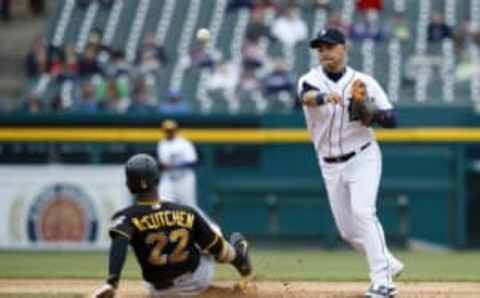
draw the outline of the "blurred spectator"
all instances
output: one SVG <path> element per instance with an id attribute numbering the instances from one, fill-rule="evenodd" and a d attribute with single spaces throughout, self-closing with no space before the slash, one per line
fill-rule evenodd
<path id="1" fill-rule="evenodd" d="M 259 13 L 263 15 L 267 13 L 275 13 L 278 11 L 279 7 L 277 3 L 279 1 L 271 0 L 256 0 L 255 3 L 252 13 Z"/>
<path id="2" fill-rule="evenodd" d="M 81 87 L 81 93 L 79 97 L 74 104 L 74 109 L 76 112 L 90 114 L 96 113 L 98 110 L 98 105 L 97 100 L 95 96 L 95 88 L 93 84 L 88 80 L 83 83 Z"/>
<path id="3" fill-rule="evenodd" d="M 25 68 L 26 76 L 30 79 L 38 78 L 42 73 L 46 73 L 48 69 L 48 60 L 45 39 L 43 36 L 37 36 L 34 41 L 30 50 L 26 57 L 25 62 Z"/>
<path id="4" fill-rule="evenodd" d="M 393 19 L 391 25 L 391 32 L 392 36 L 402 42 L 408 41 L 410 38 L 410 32 L 409 27 L 402 13 L 398 13 L 394 14 Z"/>
<path id="5" fill-rule="evenodd" d="M 206 84 L 206 88 L 210 91 L 214 91 L 233 92 L 237 85 L 239 78 L 239 72 L 240 74 L 239 66 L 232 63 L 228 63 L 221 60 L 215 67 L 211 75 L 210 75 Z"/>
<path id="6" fill-rule="evenodd" d="M 357 0 L 356 3 L 356 7 L 357 11 L 361 12 L 366 14 L 367 13 L 372 12 L 377 15 L 379 11 L 383 10 L 383 0 Z"/>
<path id="7" fill-rule="evenodd" d="M 137 54 L 137 59 L 138 69 L 140 73 L 144 75 L 149 74 L 154 74 L 158 73 L 167 60 L 163 46 L 158 46 L 155 41 L 155 37 L 153 33 L 147 33 L 145 37 L 144 42 L 142 47 Z"/>
<path id="8" fill-rule="evenodd" d="M 32 93 L 27 96 L 27 97 L 19 109 L 22 112 L 30 113 L 32 114 L 36 114 L 40 113 L 44 111 L 44 105 L 39 95 L 35 94 L 36 93 Z"/>
<path id="9" fill-rule="evenodd" d="M 266 96 L 275 95 L 281 92 L 285 91 L 291 94 L 293 94 L 295 90 L 295 80 L 291 73 L 288 69 L 286 61 L 283 59 L 276 59 L 273 71 L 267 75 L 263 80 L 263 84 L 264 90 Z"/>
<path id="10" fill-rule="evenodd" d="M 277 19 L 273 23 L 272 27 L 272 31 L 273 35 L 285 45 L 292 47 L 297 43 L 306 39 L 308 33 L 307 28 L 305 22 L 301 19 L 297 10 L 291 7 L 287 7 Z"/>
<path id="11" fill-rule="evenodd" d="M 70 78 L 74 79 L 78 76 L 79 67 L 77 55 L 73 46 L 67 46 L 65 52 L 65 75 Z"/>
<path id="12" fill-rule="evenodd" d="M 146 53 L 148 53 L 154 56 L 161 64 L 162 65 L 166 65 L 168 62 L 168 58 L 164 46 L 157 43 L 155 38 L 155 34 L 154 34 L 150 32 L 146 34 L 144 40 L 143 45 L 139 51 L 140 53 L 137 54 L 137 57 L 140 57 Z"/>
<path id="13" fill-rule="evenodd" d="M 144 79 L 138 79 L 135 83 L 133 92 L 132 101 L 129 106 L 127 110 L 128 113 L 133 113 L 144 114 L 153 112 L 153 108 L 150 103 L 155 101 L 152 99 L 148 98 L 148 94 Z"/>
<path id="14" fill-rule="evenodd" d="M 237 88 L 237 93 L 239 97 L 239 98 L 243 99 L 244 98 L 250 98 L 260 91 L 261 91 L 261 85 L 254 71 L 250 71 L 246 70 L 241 74 Z"/>
<path id="15" fill-rule="evenodd" d="M 109 58 L 110 62 L 110 63 L 106 64 L 105 67 L 105 74 L 110 77 L 117 77 L 123 75 L 127 75 L 129 72 L 131 67 L 127 60 L 126 59 L 125 54 L 123 51 L 117 50 L 119 51 L 114 51 L 111 53 L 111 57 Z"/>
<path id="16" fill-rule="evenodd" d="M 365 16 L 361 17 L 361 19 L 353 24 L 350 33 L 350 37 L 354 40 L 358 40 L 371 39 L 378 42 L 384 40 L 386 34 L 379 20 L 378 19 L 378 15 L 368 12 Z"/>
<path id="17" fill-rule="evenodd" d="M 217 61 L 221 58 L 221 54 L 217 51 L 212 49 L 210 50 L 203 44 L 198 44 L 192 48 L 188 57 L 183 57 L 180 63 L 186 68 L 205 68 L 212 69 Z"/>
<path id="18" fill-rule="evenodd" d="M 333 11 L 327 21 L 326 28 L 336 28 L 340 30 L 345 33 L 345 34 L 349 32 L 349 30 L 350 24 L 349 24 L 343 20 L 343 17 L 341 13 L 337 11 Z"/>
<path id="19" fill-rule="evenodd" d="M 88 44 L 86 48 L 83 57 L 80 59 L 79 64 L 79 75 L 82 77 L 87 77 L 95 74 L 99 74 L 101 73 L 101 69 L 99 64 L 97 60 L 97 54 L 96 45 L 92 44 Z"/>
<path id="20" fill-rule="evenodd" d="M 244 8 L 250 9 L 250 10 L 254 8 L 255 0 L 230 0 L 228 3 L 227 8 L 227 12 L 238 10 Z"/>
<path id="21" fill-rule="evenodd" d="M 331 1 L 329 0 L 313 0 L 314 4 L 315 7 L 320 9 L 329 10 L 331 9 Z"/>
<path id="22" fill-rule="evenodd" d="M 64 66 L 65 54 L 63 49 L 61 48 L 52 47 L 49 51 L 49 62 L 48 71 L 50 75 L 54 78 L 63 78 L 64 70 Z"/>
<path id="23" fill-rule="evenodd" d="M 99 28 L 95 28 L 89 33 L 88 37 L 87 44 L 91 46 L 95 47 L 95 51 L 98 52 L 101 46 L 102 34 L 102 30 Z"/>
<path id="24" fill-rule="evenodd" d="M 247 26 L 245 36 L 246 34 L 246 40 L 254 43 L 258 43 L 262 37 L 268 38 L 271 41 L 276 41 L 276 38 L 272 34 L 269 27 L 264 23 L 264 16 L 263 12 L 259 11 L 254 11 L 251 16 L 250 22 Z"/>
<path id="25" fill-rule="evenodd" d="M 180 92 L 176 90 L 170 90 L 167 95 L 166 99 L 161 102 L 159 106 L 159 112 L 166 114 L 172 115 L 177 114 L 184 114 L 189 112 L 190 108 L 189 104 L 185 101 L 184 101 Z"/>
<path id="26" fill-rule="evenodd" d="M 446 38 L 451 38 L 452 36 L 452 29 L 446 24 L 442 15 L 438 12 L 433 12 L 431 21 L 429 25 L 428 26 L 428 41 L 432 43 L 439 42 Z"/>
<path id="27" fill-rule="evenodd" d="M 11 17 L 11 0 L 0 0 L 0 11 L 2 19 L 6 22 L 10 21 Z"/>
<path id="28" fill-rule="evenodd" d="M 154 74 L 159 72 L 161 67 L 160 61 L 157 58 L 154 52 L 150 50 L 142 51 L 138 67 L 139 72 L 142 74 Z"/>
<path id="29" fill-rule="evenodd" d="M 0 15 L 2 19 L 6 22 L 10 21 L 11 19 L 11 10 L 13 1 L 11 0 L 0 0 Z M 42 15 L 45 11 L 45 9 L 44 0 L 29 0 L 29 8 L 32 14 L 35 15 Z"/>
<path id="30" fill-rule="evenodd" d="M 246 42 L 242 48 L 242 61 L 244 69 L 249 70 L 255 70 L 261 68 L 265 64 L 266 60 L 266 55 L 264 51 L 259 44 L 251 42 Z"/>
<path id="31" fill-rule="evenodd" d="M 122 114 L 126 112 L 127 108 L 128 108 L 129 102 L 128 98 L 123 98 L 120 94 L 119 89 L 115 80 L 110 80 L 107 84 L 107 92 L 106 99 L 103 104 L 103 110 L 109 112 L 118 114 Z"/>

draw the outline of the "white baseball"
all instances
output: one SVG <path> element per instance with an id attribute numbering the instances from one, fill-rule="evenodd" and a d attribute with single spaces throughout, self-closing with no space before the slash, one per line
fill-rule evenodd
<path id="1" fill-rule="evenodd" d="M 211 35 L 209 30 L 205 28 L 202 28 L 197 31 L 196 36 L 197 39 L 202 42 L 206 42 L 210 40 Z"/>

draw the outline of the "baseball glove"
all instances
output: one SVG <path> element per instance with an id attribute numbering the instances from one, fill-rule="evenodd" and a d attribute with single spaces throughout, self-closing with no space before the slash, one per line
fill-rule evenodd
<path id="1" fill-rule="evenodd" d="M 352 87 L 351 94 L 352 92 L 350 107 L 350 113 L 352 121 L 360 121 L 363 125 L 368 126 L 372 124 L 374 116 L 376 109 L 375 105 L 372 100 L 368 96 L 366 86 L 364 82 L 358 79 L 353 82 Z"/>

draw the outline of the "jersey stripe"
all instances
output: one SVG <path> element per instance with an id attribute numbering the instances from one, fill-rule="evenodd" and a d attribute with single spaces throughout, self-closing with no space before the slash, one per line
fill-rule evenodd
<path id="1" fill-rule="evenodd" d="M 112 228 L 111 230 L 110 228 L 110 232 L 114 232 L 120 235 L 125 237 L 130 240 L 131 239 L 130 235 L 129 235 L 126 233 L 120 230 Z"/>
<path id="2" fill-rule="evenodd" d="M 207 251 L 212 247 L 215 245 L 219 238 L 218 235 L 215 235 L 215 237 L 209 245 L 208 244 L 204 250 Z"/>

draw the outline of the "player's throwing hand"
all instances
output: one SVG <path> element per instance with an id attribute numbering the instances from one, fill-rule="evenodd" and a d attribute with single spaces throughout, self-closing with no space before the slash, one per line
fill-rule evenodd
<path id="1" fill-rule="evenodd" d="M 342 97 L 339 95 L 335 93 L 327 94 L 328 95 L 321 94 L 317 91 L 315 90 L 311 90 L 304 93 L 302 100 L 304 105 L 312 107 L 322 105 L 320 104 L 327 103 L 338 104 L 342 105 Z"/>

